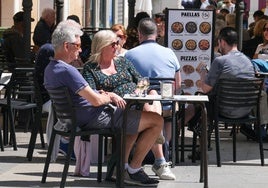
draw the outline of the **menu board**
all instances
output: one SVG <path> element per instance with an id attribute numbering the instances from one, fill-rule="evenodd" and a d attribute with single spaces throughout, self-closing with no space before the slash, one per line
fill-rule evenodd
<path id="1" fill-rule="evenodd" d="M 186 87 L 183 89 L 184 93 L 193 95 L 197 91 L 201 91 L 200 84 L 200 70 L 206 67 L 209 68 L 211 61 L 213 58 L 213 51 L 214 15 L 215 14 L 213 10 L 202 10 L 170 9 L 166 9 L 167 19 L 166 30 L 165 32 L 166 36 L 165 40 L 166 42 L 166 46 L 173 50 L 177 57 L 181 66 L 181 73 L 182 81 Z"/>

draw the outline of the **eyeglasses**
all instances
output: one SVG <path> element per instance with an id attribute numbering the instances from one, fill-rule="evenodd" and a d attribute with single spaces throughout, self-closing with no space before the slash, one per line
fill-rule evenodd
<path id="1" fill-rule="evenodd" d="M 264 27 L 266 28 L 263 28 L 263 32 L 267 31 L 265 32 L 267 32 L 268 30 L 268 28 Z"/>
<path id="2" fill-rule="evenodd" d="M 78 49 L 82 48 L 81 47 L 81 43 L 69 43 L 69 44 L 73 45 Z"/>
<path id="3" fill-rule="evenodd" d="M 119 41 L 115 41 L 117 42 L 113 42 L 110 44 L 113 48 L 117 45 L 118 46 L 119 45 Z"/>

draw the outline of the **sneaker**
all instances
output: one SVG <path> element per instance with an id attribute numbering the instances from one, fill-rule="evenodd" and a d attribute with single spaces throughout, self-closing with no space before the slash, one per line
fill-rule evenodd
<path id="1" fill-rule="evenodd" d="M 59 153 L 63 154 L 65 157 L 67 156 L 68 146 L 69 143 L 63 143 L 61 140 L 60 142 Z M 74 152 L 73 152 L 71 156 L 71 160 L 75 161 L 76 159 Z"/>
<path id="2" fill-rule="evenodd" d="M 146 186 L 158 186 L 156 185 L 160 182 L 158 180 L 151 178 L 145 173 L 143 169 L 142 169 L 137 172 L 133 174 L 128 173 L 128 172 L 126 169 L 124 176 L 124 182 L 129 185 Z"/>
<path id="3" fill-rule="evenodd" d="M 171 162 L 167 162 L 169 163 L 165 162 L 167 163 L 162 164 L 159 166 L 153 165 L 152 167 L 152 171 L 162 180 L 175 180 L 176 178 L 174 174 L 172 172 L 170 168 Z"/>

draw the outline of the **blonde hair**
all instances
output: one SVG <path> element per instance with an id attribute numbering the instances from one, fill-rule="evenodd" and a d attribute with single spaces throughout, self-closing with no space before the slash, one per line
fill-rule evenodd
<path id="1" fill-rule="evenodd" d="M 263 35 L 263 43 L 264 45 L 268 44 L 268 40 L 266 39 L 265 39 L 264 35 L 264 31 L 262 37 Z M 268 22 L 267 20 L 263 26 L 263 30 L 267 25 L 268 27 Z"/>
<path id="2" fill-rule="evenodd" d="M 98 31 L 94 36 L 92 40 L 91 51 L 91 55 L 89 59 L 89 62 L 93 63 L 96 62 L 99 64 L 100 63 L 100 59 L 102 51 L 103 48 L 111 44 L 117 37 L 116 35 L 113 31 L 109 30 L 100 30 L 102 31 Z"/>

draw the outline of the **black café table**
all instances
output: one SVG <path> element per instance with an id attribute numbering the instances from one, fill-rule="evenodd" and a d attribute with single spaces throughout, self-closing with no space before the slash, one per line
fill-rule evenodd
<path id="1" fill-rule="evenodd" d="M 176 163 L 176 155 L 178 155 L 176 151 L 176 143 L 178 140 L 178 134 L 176 131 L 176 125 L 177 127 L 175 113 L 176 113 L 175 109 L 176 103 L 184 104 L 189 103 L 195 103 L 200 105 L 202 110 L 201 117 L 202 115 L 202 123 L 201 140 L 200 147 L 201 145 L 200 178 L 200 182 L 204 182 L 204 188 L 208 188 L 208 175 L 207 142 L 207 113 L 205 105 L 205 103 L 209 101 L 208 96 L 206 95 L 175 95 L 171 98 L 162 98 L 161 95 L 153 95 L 141 96 L 137 97 L 128 94 L 123 97 L 127 102 L 126 110 L 125 111 L 125 118 L 128 111 L 133 104 L 141 103 L 145 103 L 155 101 L 171 101 L 172 103 L 172 166 L 173 168 Z M 124 125 L 124 127 L 123 131 L 125 131 L 125 126 L 127 125 Z M 126 122 L 126 119 L 123 121 Z M 123 154 L 121 155 L 124 155 L 124 151 Z"/>

